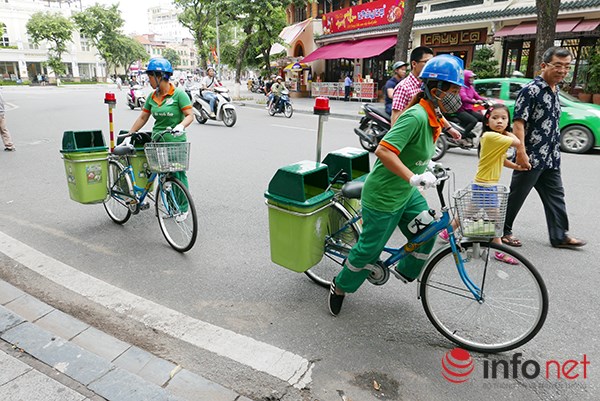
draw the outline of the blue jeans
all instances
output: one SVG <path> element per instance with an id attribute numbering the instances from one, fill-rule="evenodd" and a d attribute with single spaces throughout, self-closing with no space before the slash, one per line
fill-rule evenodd
<path id="1" fill-rule="evenodd" d="M 203 98 L 209 102 L 211 112 L 215 112 L 215 105 L 217 98 L 216 94 L 210 91 L 203 91 L 202 94 Z"/>

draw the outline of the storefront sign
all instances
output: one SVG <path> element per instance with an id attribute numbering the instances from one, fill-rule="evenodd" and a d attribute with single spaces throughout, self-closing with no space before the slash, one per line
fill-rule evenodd
<path id="1" fill-rule="evenodd" d="M 324 34 L 328 34 L 388 24 L 401 21 L 404 11 L 404 0 L 380 0 L 347 8 L 329 13 L 323 15 L 322 20 L 323 30 Z"/>
<path id="2" fill-rule="evenodd" d="M 453 45 L 469 45 L 485 43 L 487 38 L 487 31 L 486 27 L 481 29 L 473 30 L 456 31 L 440 33 L 423 34 L 421 37 L 421 45 L 431 47 Z"/>

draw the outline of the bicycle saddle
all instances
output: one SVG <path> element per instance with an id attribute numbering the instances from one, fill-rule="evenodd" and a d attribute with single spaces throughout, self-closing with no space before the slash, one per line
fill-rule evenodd
<path id="1" fill-rule="evenodd" d="M 136 152 L 134 146 L 130 144 L 126 145 L 118 146 L 114 148 L 112 153 L 115 155 L 123 156 L 130 155 L 134 155 Z"/>
<path id="2" fill-rule="evenodd" d="M 354 199 L 360 199 L 362 190 L 365 182 L 359 181 L 351 181 L 344 184 L 341 189 L 342 193 L 345 198 Z"/>

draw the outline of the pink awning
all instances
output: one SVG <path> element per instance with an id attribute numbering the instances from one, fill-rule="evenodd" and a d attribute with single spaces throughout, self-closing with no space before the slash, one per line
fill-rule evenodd
<path id="1" fill-rule="evenodd" d="M 537 21 L 527 21 L 515 26 L 508 26 L 504 27 L 494 34 L 495 37 L 526 35 L 532 35 L 536 33 L 537 29 Z M 577 28 L 586 21 L 581 22 L 581 19 L 564 19 L 562 20 L 557 20 L 556 27 L 556 33 L 571 32 L 575 32 L 579 31 Z M 599 20 L 593 29 L 583 29 L 587 31 L 595 29 L 600 22 Z"/>
<path id="2" fill-rule="evenodd" d="M 303 32 L 306 27 L 312 20 L 312 17 L 301 22 L 286 27 L 280 32 L 279 36 L 283 41 L 289 45 L 291 45 L 298 36 Z"/>
<path id="3" fill-rule="evenodd" d="M 379 55 L 396 44 L 397 40 L 396 35 L 376 38 L 359 40 L 360 41 L 347 41 L 323 46 L 317 49 L 304 58 L 301 62 L 306 63 L 321 59 L 336 59 L 340 58 L 353 59 L 358 58 L 360 59 L 373 57 Z"/>
<path id="4" fill-rule="evenodd" d="M 571 31 L 574 32 L 587 32 L 595 30 L 600 24 L 600 20 L 583 20 Z"/>

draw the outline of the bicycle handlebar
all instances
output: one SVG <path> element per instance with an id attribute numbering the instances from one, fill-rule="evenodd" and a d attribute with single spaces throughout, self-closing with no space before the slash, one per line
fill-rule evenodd
<path id="1" fill-rule="evenodd" d="M 117 138 L 121 138 L 132 137 L 137 135 L 141 137 L 142 137 L 146 136 L 147 138 L 152 136 L 152 132 L 148 131 L 140 131 L 136 132 L 129 132 L 125 134 L 121 134 L 117 135 Z M 159 138 L 160 139 L 162 139 L 164 135 L 169 134 L 173 134 L 176 132 L 180 132 L 173 129 L 169 128 L 159 133 L 158 132 Z"/>

